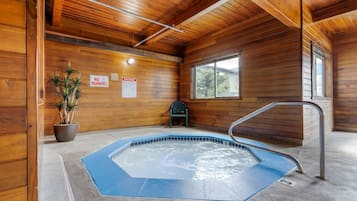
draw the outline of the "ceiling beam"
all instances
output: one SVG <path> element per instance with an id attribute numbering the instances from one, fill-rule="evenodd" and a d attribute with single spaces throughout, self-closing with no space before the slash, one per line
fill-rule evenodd
<path id="1" fill-rule="evenodd" d="M 312 12 L 314 22 L 321 21 L 330 18 L 349 12 L 356 10 L 357 10 L 357 1 L 355 0 L 345 0 L 339 2 L 320 9 L 316 10 Z"/>
<path id="2" fill-rule="evenodd" d="M 284 24 L 289 27 L 298 28 L 300 28 L 301 24 L 301 1 L 293 0 L 251 0 L 264 10 L 273 16 L 278 20 Z"/>
<path id="3" fill-rule="evenodd" d="M 83 46 L 93 48 L 108 50 L 121 52 L 126 53 L 133 54 L 150 58 L 167 61 L 179 63 L 182 62 L 182 58 L 180 57 L 150 51 L 146 50 L 139 49 L 126 46 L 100 41 L 88 39 L 82 37 L 78 37 L 60 33 L 46 31 L 46 40 L 48 40 L 58 42 L 75 45 Z"/>
<path id="4" fill-rule="evenodd" d="M 192 6 L 181 15 L 175 18 L 172 22 L 168 23 L 174 25 L 179 28 L 179 27 L 192 21 L 210 12 L 225 3 L 229 1 L 230 0 L 203 0 L 199 1 L 196 2 L 199 2 Z M 151 36 L 147 37 L 150 39 L 146 39 L 146 44 L 150 44 L 158 41 L 173 32 L 172 30 L 165 30 L 153 37 Z M 156 30 L 159 31 L 161 30 Z"/>
<path id="5" fill-rule="evenodd" d="M 52 24 L 53 26 L 57 26 L 61 25 L 62 17 L 62 12 L 63 8 L 64 0 L 54 0 L 53 3 L 53 7 L 52 20 Z"/>

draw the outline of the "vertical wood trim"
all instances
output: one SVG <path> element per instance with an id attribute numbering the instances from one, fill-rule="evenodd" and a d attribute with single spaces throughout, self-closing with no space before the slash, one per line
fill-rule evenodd
<path id="1" fill-rule="evenodd" d="M 300 58 L 300 73 L 299 78 L 301 82 L 300 85 L 299 91 L 300 101 L 303 101 L 304 97 L 303 98 L 304 92 L 303 88 L 304 86 L 304 75 L 303 50 L 304 41 L 303 36 L 304 32 L 303 30 L 304 26 L 303 19 L 303 0 L 300 0 L 299 3 L 300 3 L 299 7 L 300 11 L 300 17 L 299 22 L 300 22 L 299 26 L 300 30 L 299 29 L 300 35 L 300 42 L 299 46 L 300 50 L 299 52 Z M 300 115 L 302 134 L 302 139 L 305 139 L 304 126 L 304 107 L 306 106 L 301 106 L 300 109 L 301 115 Z"/>
<path id="2" fill-rule="evenodd" d="M 43 147 L 43 143 L 40 139 L 44 137 L 44 117 L 45 95 L 45 74 L 44 76 L 45 70 L 45 51 L 44 47 L 45 39 L 44 41 L 45 29 L 45 0 L 39 0 L 37 7 L 37 64 L 37 98 L 38 96 L 37 105 L 37 140 L 38 138 L 37 145 L 37 163 L 38 167 L 37 168 L 38 173 L 37 176 L 39 179 L 41 176 L 41 167 Z M 41 188 L 40 183 L 37 184 L 39 190 Z"/>
<path id="3" fill-rule="evenodd" d="M 300 56 L 300 67 L 301 69 L 300 74 L 301 86 L 299 90 L 300 90 L 300 97 L 301 97 L 300 101 L 303 101 L 303 83 L 304 85 L 303 78 L 304 80 L 303 75 L 304 71 L 303 64 L 303 33 L 303 0 L 300 0 L 299 3 L 300 3 L 299 7 L 300 11 L 300 24 L 299 28 L 300 36 L 300 42 L 299 46 L 300 50 L 299 52 Z M 303 115 L 301 115 L 302 120 L 303 122 Z M 303 111 L 303 107 L 305 106 L 302 106 L 302 113 Z"/>
<path id="4" fill-rule="evenodd" d="M 28 161 L 27 166 L 28 176 L 27 180 L 28 186 L 28 201 L 38 201 L 37 190 L 37 185 L 38 181 L 37 174 L 37 74 L 37 64 L 36 60 L 37 56 L 37 4 L 39 0 L 27 0 L 26 2 L 27 36 L 27 44 L 26 48 L 27 52 L 27 72 L 26 70 L 27 78 L 27 120 L 28 154 Z"/>

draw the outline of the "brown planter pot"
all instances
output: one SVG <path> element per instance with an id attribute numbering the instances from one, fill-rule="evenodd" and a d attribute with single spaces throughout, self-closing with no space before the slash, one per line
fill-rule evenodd
<path id="1" fill-rule="evenodd" d="M 57 124 L 55 125 L 54 126 L 54 131 L 56 139 L 59 142 L 66 142 L 74 140 L 75 137 L 78 129 L 78 125 L 76 124 Z"/>

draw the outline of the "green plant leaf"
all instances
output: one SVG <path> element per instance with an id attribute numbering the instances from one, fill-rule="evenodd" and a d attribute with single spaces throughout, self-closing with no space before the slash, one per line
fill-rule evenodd
<path id="1" fill-rule="evenodd" d="M 71 62 L 68 62 L 68 68 L 61 73 L 60 72 L 56 72 L 52 74 L 49 81 L 53 83 L 59 96 L 60 100 L 56 105 L 56 107 L 58 110 L 61 124 L 71 123 L 73 119 L 73 113 L 78 105 L 78 100 L 81 94 L 80 85 L 81 85 L 80 78 L 81 74 L 78 71 L 71 68 Z"/>

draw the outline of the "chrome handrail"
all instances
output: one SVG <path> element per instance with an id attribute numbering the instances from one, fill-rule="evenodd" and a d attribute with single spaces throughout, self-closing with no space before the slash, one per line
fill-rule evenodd
<path id="1" fill-rule="evenodd" d="M 271 149 L 258 146 L 247 143 L 241 142 L 236 139 L 233 134 L 233 128 L 250 119 L 275 107 L 278 106 L 298 106 L 309 105 L 315 108 L 319 113 L 319 119 L 320 123 L 319 127 L 320 147 L 320 174 L 319 178 L 325 180 L 325 147 L 324 124 L 324 115 L 323 111 L 320 106 L 315 103 L 306 101 L 302 101 L 300 102 L 273 102 L 251 113 L 250 113 L 235 121 L 230 125 L 228 132 L 232 140 L 236 143 L 248 146 L 267 151 L 275 153 L 283 156 L 291 160 L 296 164 L 297 168 L 297 172 L 303 173 L 303 169 L 301 164 L 296 158 L 288 154 L 277 151 Z"/>

